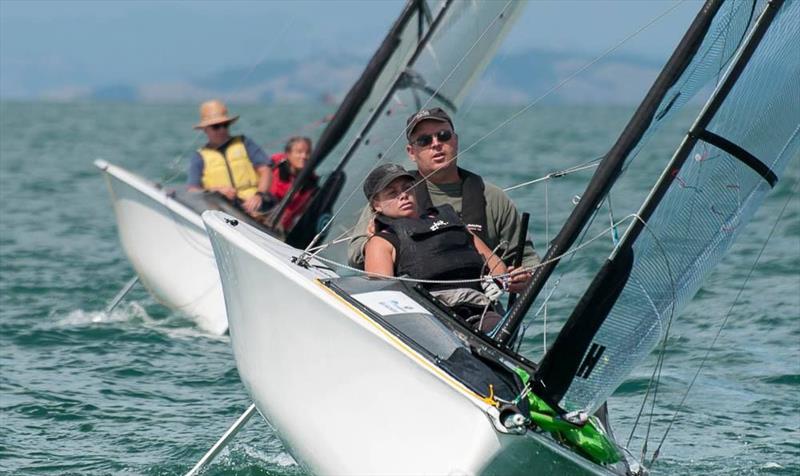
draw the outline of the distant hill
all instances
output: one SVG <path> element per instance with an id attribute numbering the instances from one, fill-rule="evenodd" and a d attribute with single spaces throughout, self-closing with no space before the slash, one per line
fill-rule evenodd
<path id="1" fill-rule="evenodd" d="M 16 95 L 25 99 L 172 102 L 200 101 L 212 97 L 221 96 L 232 102 L 254 103 L 280 103 L 333 101 L 341 99 L 361 72 L 367 58 L 338 56 L 300 61 L 267 61 L 253 67 L 239 67 L 222 69 L 213 74 L 181 81 L 132 84 L 111 84 L 98 87 L 88 87 L 80 85 L 41 85 L 39 90 Z M 660 69 L 660 64 L 634 57 L 610 57 L 594 64 L 555 90 L 556 86 L 593 60 L 591 56 L 574 53 L 559 53 L 550 51 L 531 50 L 520 53 L 497 55 L 471 93 L 473 102 L 493 104 L 526 103 L 546 95 L 543 100 L 548 103 L 585 103 L 624 104 L 639 101 Z"/>

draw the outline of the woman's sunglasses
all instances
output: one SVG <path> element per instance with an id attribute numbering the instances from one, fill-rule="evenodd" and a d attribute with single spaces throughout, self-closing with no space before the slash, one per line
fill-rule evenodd
<path id="1" fill-rule="evenodd" d="M 213 130 L 226 129 L 229 127 L 230 123 L 221 123 L 219 124 L 215 124 L 208 126 Z"/>
<path id="2" fill-rule="evenodd" d="M 428 134 L 421 135 L 412 141 L 412 144 L 422 148 L 427 147 L 431 145 L 434 137 L 436 138 L 439 143 L 444 143 L 449 141 L 453 137 L 453 132 L 446 129 L 444 129 L 439 131 L 432 135 Z"/>

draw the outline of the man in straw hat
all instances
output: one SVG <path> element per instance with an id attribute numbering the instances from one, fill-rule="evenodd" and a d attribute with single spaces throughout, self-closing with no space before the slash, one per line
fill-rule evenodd
<path id="1" fill-rule="evenodd" d="M 253 216 L 258 216 L 262 210 L 274 204 L 268 194 L 272 179 L 268 158 L 257 144 L 244 136 L 231 136 L 229 128 L 240 116 L 229 116 L 227 106 L 220 100 L 210 100 L 200 105 L 200 122 L 193 127 L 203 130 L 208 139 L 207 144 L 196 152 L 190 159 L 188 175 L 188 190 L 205 190 L 218 192 Z"/>
<path id="2" fill-rule="evenodd" d="M 521 218 L 514 204 L 500 188 L 483 180 L 479 175 L 458 167 L 458 138 L 451 118 L 442 108 L 434 107 L 416 112 L 408 118 L 405 133 L 407 140 L 406 151 L 409 158 L 419 169 L 414 173 L 416 180 L 424 180 L 424 184 L 415 185 L 411 190 L 415 196 L 417 205 L 421 210 L 446 205 L 452 206 L 469 229 L 509 264 L 513 262 L 520 231 Z M 349 246 L 349 261 L 352 266 L 364 267 L 364 248 L 370 236 L 374 234 L 374 213 L 366 206 L 353 230 L 354 237 Z M 539 259 L 530 241 L 526 240 L 523 249 L 522 265 L 528 269 L 538 263 Z M 532 277 L 528 271 L 515 274 L 512 279 L 514 284 L 526 282 Z"/>

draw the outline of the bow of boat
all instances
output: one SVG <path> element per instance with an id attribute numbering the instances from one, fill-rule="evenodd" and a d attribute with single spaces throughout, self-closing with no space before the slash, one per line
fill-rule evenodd
<path id="1" fill-rule="evenodd" d="M 275 429 L 293 456 L 312 472 L 322 474 L 529 474 L 540 469 L 546 474 L 609 474 L 607 470 L 576 455 L 545 435 L 529 431 L 518 434 L 500 425 L 498 410 L 487 399 L 437 363 L 436 352 L 447 354 L 464 343 L 422 312 L 403 316 L 425 329 L 424 346 L 408 338 L 407 322 L 368 311 L 370 301 L 383 299 L 412 311 L 415 305 L 396 290 L 382 287 L 381 281 L 342 277 L 312 258 L 305 267 L 295 263 L 300 251 L 220 212 L 205 212 L 203 216 L 217 258 L 229 317 L 231 339 L 240 377 L 260 412 Z M 356 293 L 341 292 L 347 286 Z"/>

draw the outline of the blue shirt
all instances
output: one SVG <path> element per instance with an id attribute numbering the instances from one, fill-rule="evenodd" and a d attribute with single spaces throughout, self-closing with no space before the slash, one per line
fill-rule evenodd
<path id="1" fill-rule="evenodd" d="M 199 152 L 195 151 L 189 162 L 187 185 L 194 186 L 202 188 L 202 177 L 204 169 L 204 162 Z M 255 142 L 244 136 L 241 136 L 248 156 L 255 169 L 261 166 L 269 166 L 270 162 L 264 152 Z M 216 149 L 222 152 L 230 141 L 230 140 Z"/>

